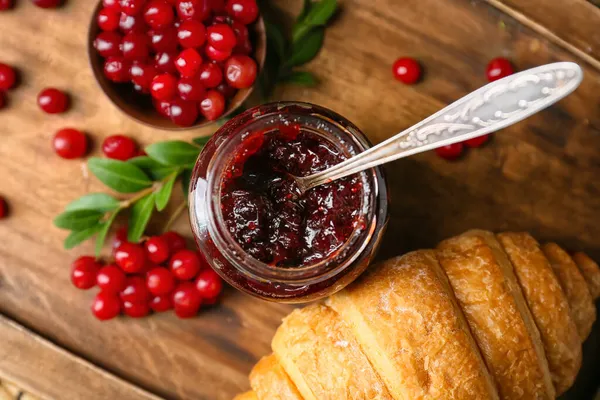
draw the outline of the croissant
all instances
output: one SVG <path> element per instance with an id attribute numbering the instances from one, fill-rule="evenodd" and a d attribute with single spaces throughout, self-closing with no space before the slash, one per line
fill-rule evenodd
<path id="1" fill-rule="evenodd" d="M 272 341 L 273 354 L 261 358 L 250 374 L 251 391 L 236 396 L 235 400 L 304 400 L 523 399 L 554 399 L 572 385 L 581 366 L 583 341 L 589 334 L 596 315 L 593 301 L 600 296 L 600 267 L 582 252 L 570 255 L 553 242 L 542 246 L 527 233 L 503 233 L 496 235 L 488 231 L 474 230 L 444 241 L 434 250 L 421 250 L 388 260 L 372 268 L 351 285 L 320 303 L 295 310 L 283 320 Z"/>

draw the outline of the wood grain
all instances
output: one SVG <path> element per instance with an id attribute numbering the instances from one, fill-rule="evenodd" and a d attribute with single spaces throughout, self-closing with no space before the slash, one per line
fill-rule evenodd
<path id="1" fill-rule="evenodd" d="M 70 1 L 60 10 L 41 10 L 27 1 L 18 1 L 15 11 L 0 13 L 0 61 L 17 66 L 21 72 L 21 85 L 8 93 L 9 107 L 0 111 L 0 192 L 10 202 L 11 216 L 0 223 L 0 312 L 114 374 L 165 398 L 227 399 L 248 388 L 247 375 L 255 360 L 269 352 L 269 342 L 282 317 L 292 309 L 288 306 L 265 303 L 232 290 L 226 293 L 223 304 L 185 322 L 167 314 L 140 320 L 120 319 L 106 323 L 97 322 L 88 311 L 93 293 L 74 290 L 68 280 L 69 264 L 77 255 L 93 252 L 90 244 L 69 252 L 61 249 L 66 233 L 52 226 L 52 219 L 74 197 L 105 189 L 85 171 L 83 162 L 58 159 L 53 153 L 49 141 L 56 130 L 70 125 L 87 131 L 96 143 L 92 155 L 100 154 L 98 144 L 108 135 L 119 133 L 132 135 L 143 145 L 166 139 L 184 139 L 213 132 L 215 127 L 187 132 L 159 132 L 130 120 L 113 107 L 94 82 L 86 57 L 86 30 L 95 1 Z M 413 249 L 430 247 L 441 240 L 471 228 L 502 230 L 527 230 L 542 241 L 554 241 L 600 259 L 600 191 L 598 154 L 600 150 L 600 72 L 584 63 L 586 78 L 576 93 L 546 111 L 500 133 L 484 148 L 471 151 L 459 162 L 449 163 L 430 153 L 395 162 L 387 167 L 393 200 L 391 221 L 379 258 L 387 258 Z M 507 56 L 519 70 L 558 60 L 579 61 L 576 56 L 485 3 L 467 0 L 341 0 L 343 10 L 326 36 L 324 51 L 307 67 L 322 80 L 317 89 L 282 86 L 275 95 L 280 99 L 309 101 L 329 107 L 355 122 L 375 142 L 380 142 L 485 83 L 485 66 L 492 57 Z M 46 85 L 62 88 L 73 94 L 73 108 L 66 115 L 45 116 L 35 105 L 37 93 Z M 393 80 L 390 69 L 395 57 L 416 56 L 426 68 L 423 83 L 407 87 Z M 294 0 L 276 0 L 276 4 L 288 18 L 299 11 L 301 2 Z M 187 221 L 181 219 L 175 228 L 191 239 Z M 590 353 L 594 356 L 599 344 L 594 333 Z M 600 10 L 586 9 L 592 24 Z M 587 389 L 597 373 L 579 385 Z M 31 381 L 32 389 L 47 390 Z M 153 227 L 159 230 L 162 216 Z M 576 25 L 588 23 L 581 18 Z"/>

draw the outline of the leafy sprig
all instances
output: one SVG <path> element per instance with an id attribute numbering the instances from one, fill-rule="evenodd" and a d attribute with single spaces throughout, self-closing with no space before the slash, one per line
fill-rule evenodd
<path id="1" fill-rule="evenodd" d="M 176 181 L 181 178 L 183 192 L 187 194 L 193 166 L 201 150 L 209 138 L 195 138 L 192 143 L 181 141 L 171 141 L 161 142 L 145 147 L 146 155 L 123 161 L 101 158 L 89 158 L 88 163 L 89 171 L 108 187 L 116 192 L 124 194 L 134 194 L 131 198 L 120 199 L 105 193 L 94 193 L 85 195 L 73 201 L 65 207 L 65 211 L 54 219 L 54 223 L 57 227 L 71 231 L 64 243 L 64 248 L 69 249 L 96 235 L 96 255 L 100 253 L 110 228 L 118 214 L 129 208 L 128 241 L 137 242 L 141 239 L 154 210 L 163 211 L 171 198 Z M 185 207 L 185 203 L 179 207 L 181 213 Z"/>

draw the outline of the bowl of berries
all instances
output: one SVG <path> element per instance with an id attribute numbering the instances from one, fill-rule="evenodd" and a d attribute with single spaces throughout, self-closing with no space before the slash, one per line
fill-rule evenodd
<path id="1" fill-rule="evenodd" d="M 102 0 L 94 11 L 88 37 L 88 53 L 93 73 L 100 87 L 111 101 L 124 113 L 143 124 L 159 129 L 172 130 L 196 128 L 206 125 L 235 111 L 252 92 L 257 77 L 263 66 L 266 53 L 266 36 L 265 27 L 255 0 Z"/>

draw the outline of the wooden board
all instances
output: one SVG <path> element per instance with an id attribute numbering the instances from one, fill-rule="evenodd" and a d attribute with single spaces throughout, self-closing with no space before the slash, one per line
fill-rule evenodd
<path id="1" fill-rule="evenodd" d="M 102 137 L 118 133 L 132 135 L 144 145 L 167 139 L 186 139 L 213 132 L 214 128 L 182 133 L 154 131 L 130 120 L 113 107 L 96 86 L 86 60 L 86 30 L 95 1 L 68 1 L 63 10 L 37 10 L 29 1 L 20 0 L 15 11 L 0 14 L 0 61 L 18 66 L 22 74 L 21 87 L 9 93 L 10 107 L 0 111 L 0 193 L 10 201 L 11 217 L 0 222 L 0 312 L 54 343 L 118 377 L 161 397 L 221 400 L 247 388 L 247 374 L 255 360 L 269 351 L 269 342 L 280 318 L 291 310 L 289 306 L 266 303 L 229 289 L 221 305 L 185 322 L 170 315 L 159 315 L 141 320 L 120 319 L 106 323 L 97 322 L 88 311 L 92 293 L 74 290 L 68 279 L 70 262 L 78 255 L 92 252 L 91 244 L 69 252 L 61 249 L 65 233 L 52 226 L 52 220 L 72 198 L 104 188 L 86 173 L 82 162 L 60 160 L 51 151 L 50 140 L 56 130 L 69 125 L 88 131 L 95 141 L 93 154 L 98 155 Z M 533 6 L 518 8 L 511 17 L 497 8 L 498 3 L 512 7 L 523 2 L 495 2 L 495 6 L 474 0 L 341 0 L 344 10 L 328 32 L 322 53 L 309 67 L 323 82 L 315 89 L 281 87 L 275 97 L 313 102 L 333 109 L 356 123 L 375 142 L 382 141 L 485 83 L 485 65 L 492 57 L 507 56 L 521 69 L 559 60 L 581 61 L 577 49 L 585 51 L 585 43 L 593 47 L 588 57 L 598 60 L 597 22 L 600 11 L 581 0 L 569 0 L 570 8 L 548 6 L 545 0 L 531 0 L 528 4 L 546 5 L 542 14 L 536 14 Z M 380 258 L 419 248 L 432 247 L 440 240 L 470 228 L 498 230 L 528 230 L 541 240 L 552 240 L 574 249 L 581 249 L 600 260 L 600 180 L 600 69 L 585 61 L 586 78 L 577 92 L 554 107 L 498 134 L 487 147 L 470 152 L 459 162 L 449 163 L 429 153 L 393 163 L 387 167 L 393 200 L 392 216 Z M 65 115 L 47 116 L 35 104 L 36 95 L 45 86 L 64 88 L 74 96 L 74 108 Z M 391 65 L 397 56 L 414 56 L 426 67 L 426 77 L 420 85 L 405 86 L 392 80 Z M 300 0 L 276 0 L 277 5 L 288 17 L 300 11 Z M 33 379 L 26 382 L 34 391 L 54 394 Z M 187 222 L 183 218 L 175 228 L 191 238 Z M 546 16 L 547 12 L 559 13 L 565 24 Z M 589 391 L 590 385 L 583 381 L 576 390 Z M 592 382 L 597 375 L 583 373 L 583 378 Z M 0 339 L 0 360 L 7 344 Z M 565 30 L 567 22 L 578 29 Z"/>

